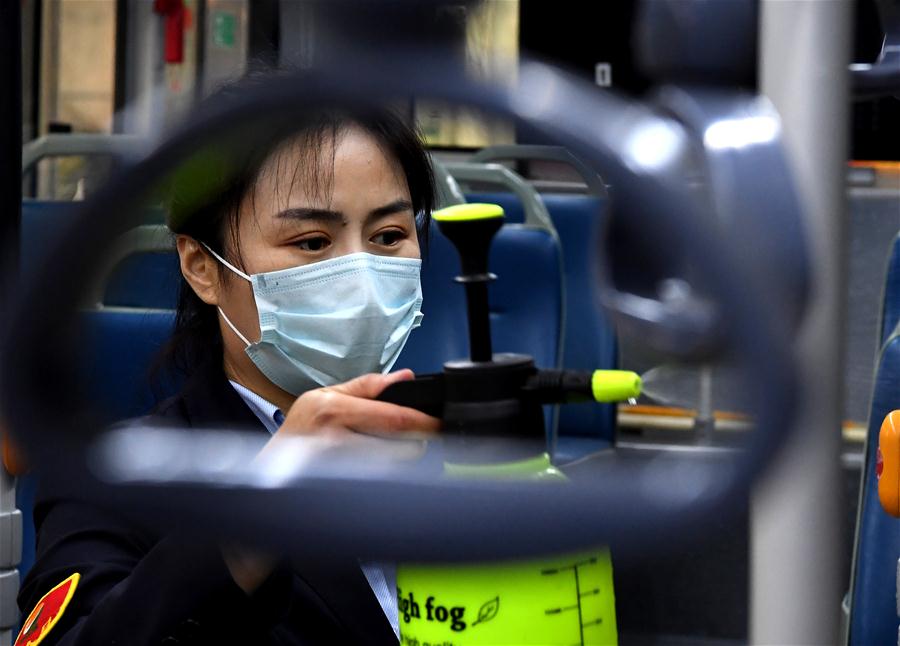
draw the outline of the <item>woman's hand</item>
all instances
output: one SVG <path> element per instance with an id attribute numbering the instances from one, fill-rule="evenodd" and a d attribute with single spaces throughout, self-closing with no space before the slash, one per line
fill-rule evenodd
<path id="1" fill-rule="evenodd" d="M 421 456 L 424 446 L 421 440 L 439 430 L 441 421 L 414 409 L 374 400 L 390 384 L 415 378 L 413 372 L 408 369 L 388 374 L 368 374 L 338 385 L 311 390 L 300 396 L 291 407 L 281 427 L 258 455 L 256 461 L 261 464 L 274 460 L 281 466 L 292 463 L 298 469 L 307 464 L 321 463 L 326 458 L 353 458 L 354 452 L 364 454 L 368 465 L 379 459 L 388 461 L 413 459 Z"/>
<path id="2" fill-rule="evenodd" d="M 281 427 L 259 454 L 257 461 L 263 464 L 283 449 L 291 446 L 291 439 L 305 438 L 320 440 L 312 449 L 319 454 L 342 447 L 353 448 L 361 445 L 370 446 L 384 457 L 395 458 L 410 458 L 420 454 L 420 444 L 398 441 L 437 432 L 440 427 L 440 420 L 413 409 L 374 400 L 389 384 L 414 379 L 414 373 L 408 369 L 388 374 L 368 374 L 338 385 L 311 390 L 300 396 L 291 407 Z M 275 559 L 267 555 L 242 548 L 231 546 L 223 549 L 223 557 L 236 583 L 249 594 L 265 581 L 274 567 Z M 309 460 L 310 453 L 302 456 Z"/>
<path id="3" fill-rule="evenodd" d="M 349 431 L 388 438 L 398 432 L 434 433 L 440 429 L 440 420 L 413 409 L 375 400 L 390 384 L 414 379 L 413 371 L 407 369 L 388 374 L 368 374 L 338 385 L 311 390 L 300 396 L 291 407 L 278 434 L 297 435 L 307 435 L 325 432 L 331 433 Z"/>

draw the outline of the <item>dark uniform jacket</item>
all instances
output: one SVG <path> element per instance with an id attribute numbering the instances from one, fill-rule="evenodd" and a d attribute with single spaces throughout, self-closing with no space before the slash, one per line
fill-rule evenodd
<path id="1" fill-rule="evenodd" d="M 397 639 L 356 560 L 348 559 L 310 565 L 282 564 L 253 595 L 246 595 L 233 581 L 214 540 L 202 540 L 175 530 L 161 535 L 123 519 L 119 514 L 68 499 L 64 491 L 52 490 L 54 484 L 38 488 L 34 510 L 37 539 L 36 562 L 23 583 L 18 600 L 24 616 L 31 612 L 43 595 L 76 571 L 82 576 L 64 614 L 41 643 L 87 646 L 205 645 L 397 644 Z M 195 428 L 217 427 L 265 429 L 218 369 L 203 370 L 179 396 L 165 403 L 149 421 Z"/>

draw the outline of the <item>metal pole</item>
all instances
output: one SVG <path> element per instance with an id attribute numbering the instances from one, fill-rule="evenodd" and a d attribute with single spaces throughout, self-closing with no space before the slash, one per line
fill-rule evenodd
<path id="1" fill-rule="evenodd" d="M 22 49 L 21 32 L 22 24 L 20 0 L 0 2 L 0 88 L 0 144 L 0 250 L 0 311 L 6 311 L 13 295 L 18 267 L 21 218 L 21 190 L 22 182 L 21 163 L 23 130 L 22 107 Z M 18 619 L 18 611 L 15 599 L 19 582 L 16 567 L 20 560 L 22 531 L 21 516 L 15 505 L 15 481 L 0 464 L 0 560 L 0 645 L 11 644 L 13 636 L 12 631 Z M 0 431 L 3 416 L 0 410 Z M 4 316 L 1 325 L 7 324 Z"/>
<path id="2" fill-rule="evenodd" d="M 0 177 L 0 247 L 2 251 L 1 269 L 8 270 L 0 272 L 0 299 L 7 300 L 13 285 L 15 269 L 17 265 L 17 243 L 19 239 L 21 196 L 21 146 L 23 131 L 21 96 L 22 87 L 21 68 L 21 2 L 17 0 L 12 2 L 0 2 L 0 80 L 4 89 L 0 93 L 0 153 L 2 157 Z"/>
<path id="3" fill-rule="evenodd" d="M 845 290 L 845 221 L 844 168 L 846 159 L 849 103 L 847 67 L 850 55 L 853 0 L 762 0 L 760 6 L 760 90 L 772 100 L 783 118 L 784 138 L 806 209 L 814 282 L 810 307 L 796 343 L 804 394 L 797 416 L 798 432 L 754 493 L 751 505 L 751 539 L 750 642 L 757 644 L 838 644 L 841 595 L 848 582 L 842 579 L 840 525 L 843 503 L 840 484 L 840 460 L 843 352 L 845 324 L 841 309 Z"/>
<path id="4" fill-rule="evenodd" d="M 697 414 L 695 420 L 695 439 L 699 444 L 710 445 L 714 442 L 715 421 L 714 416 L 714 408 L 712 398 L 713 381 L 712 368 L 709 364 L 705 364 L 699 369 L 698 382 L 698 393 Z"/>

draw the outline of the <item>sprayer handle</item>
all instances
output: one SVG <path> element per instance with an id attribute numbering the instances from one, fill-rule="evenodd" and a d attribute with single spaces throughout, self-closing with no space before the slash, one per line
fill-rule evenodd
<path id="1" fill-rule="evenodd" d="M 442 418 L 444 410 L 444 400 L 445 394 L 442 374 L 426 374 L 417 377 L 413 380 L 397 382 L 389 386 L 376 398 L 377 400 L 415 409 L 433 417 Z"/>
<path id="2" fill-rule="evenodd" d="M 501 207 L 493 204 L 467 203 L 452 206 L 433 212 L 432 217 L 445 237 L 454 245 L 460 257 L 461 273 L 455 280 L 464 286 L 466 293 L 470 359 L 475 362 L 491 362 L 493 355 L 490 327 L 489 306 L 487 284 L 496 278 L 488 269 L 489 250 L 492 240 L 503 224 L 504 211 Z"/>
<path id="3" fill-rule="evenodd" d="M 503 224 L 504 210 L 499 205 L 484 203 L 467 203 L 447 207 L 433 212 L 432 217 L 445 237 L 449 239 L 456 249 L 460 257 L 462 273 L 456 280 L 463 283 L 489 281 L 488 261 L 489 251 L 492 240 Z"/>

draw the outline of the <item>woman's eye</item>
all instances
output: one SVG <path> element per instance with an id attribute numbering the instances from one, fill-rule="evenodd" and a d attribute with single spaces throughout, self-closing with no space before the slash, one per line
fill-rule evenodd
<path id="1" fill-rule="evenodd" d="M 330 242 L 326 237 L 315 237 L 313 238 L 306 238 L 295 243 L 299 248 L 305 251 L 315 252 L 323 250 L 329 246 Z"/>
<path id="2" fill-rule="evenodd" d="M 406 236 L 405 232 L 398 230 L 389 230 L 376 234 L 371 240 L 376 244 L 384 246 L 392 246 L 403 240 Z"/>

